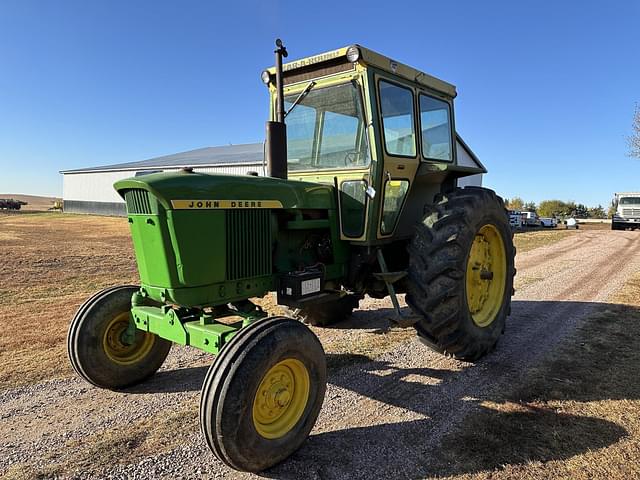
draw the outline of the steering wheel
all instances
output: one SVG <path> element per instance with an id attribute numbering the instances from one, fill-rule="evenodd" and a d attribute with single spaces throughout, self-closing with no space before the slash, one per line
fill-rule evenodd
<path id="1" fill-rule="evenodd" d="M 353 150 L 355 151 L 347 152 L 344 159 L 345 166 L 349 166 L 349 165 L 353 166 L 357 164 L 359 161 L 360 153 L 361 152 Z"/>

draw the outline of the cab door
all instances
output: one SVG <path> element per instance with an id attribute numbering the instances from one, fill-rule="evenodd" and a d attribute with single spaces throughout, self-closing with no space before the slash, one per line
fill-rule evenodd
<path id="1" fill-rule="evenodd" d="M 415 177 L 419 164 L 419 148 L 417 135 L 416 104 L 416 93 L 415 88 L 379 73 L 376 77 L 376 84 L 380 125 L 383 163 L 383 168 L 381 182 L 381 199 L 377 235 L 378 239 L 391 237 L 395 230 L 412 182 Z"/>

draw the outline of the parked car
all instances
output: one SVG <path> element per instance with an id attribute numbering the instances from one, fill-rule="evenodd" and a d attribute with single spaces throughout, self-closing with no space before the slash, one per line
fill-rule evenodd
<path id="1" fill-rule="evenodd" d="M 556 227 L 558 223 L 556 218 L 554 217 L 540 217 L 539 219 L 540 221 L 540 225 L 543 227 L 554 228 Z"/>
<path id="2" fill-rule="evenodd" d="M 572 217 L 565 220 L 566 228 L 567 229 L 579 229 L 579 226 L 577 220 L 574 218 Z"/>
<path id="3" fill-rule="evenodd" d="M 511 228 L 520 228 L 524 225 L 522 213 L 519 211 L 509 210 L 509 220 Z"/>
<path id="4" fill-rule="evenodd" d="M 525 225 L 528 226 L 540 226 L 540 221 L 538 216 L 536 212 L 530 211 L 524 211 L 526 212 L 522 212 L 523 216 L 524 219 L 525 217 Z"/>

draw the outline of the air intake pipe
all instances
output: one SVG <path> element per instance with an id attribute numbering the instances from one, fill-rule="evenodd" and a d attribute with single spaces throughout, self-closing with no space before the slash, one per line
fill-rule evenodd
<path id="1" fill-rule="evenodd" d="M 282 58 L 287 56 L 288 54 L 280 39 L 276 39 L 275 61 L 276 99 L 276 121 L 266 121 L 266 131 L 265 154 L 268 171 L 268 176 L 277 178 L 287 179 L 287 142 L 285 118 L 282 67 Z"/>

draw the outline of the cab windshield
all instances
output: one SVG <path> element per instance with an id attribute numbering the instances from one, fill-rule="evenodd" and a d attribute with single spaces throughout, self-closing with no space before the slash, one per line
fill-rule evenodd
<path id="1" fill-rule="evenodd" d="M 620 198 L 619 203 L 622 205 L 640 205 L 640 197 L 624 197 Z"/>
<path id="2" fill-rule="evenodd" d="M 369 166 L 370 158 L 360 93 L 356 82 L 351 82 L 340 85 L 322 88 L 314 88 L 286 115 L 287 135 L 288 171 L 357 168 Z M 298 97 L 298 94 L 285 96 L 285 110 L 289 110 Z"/>

